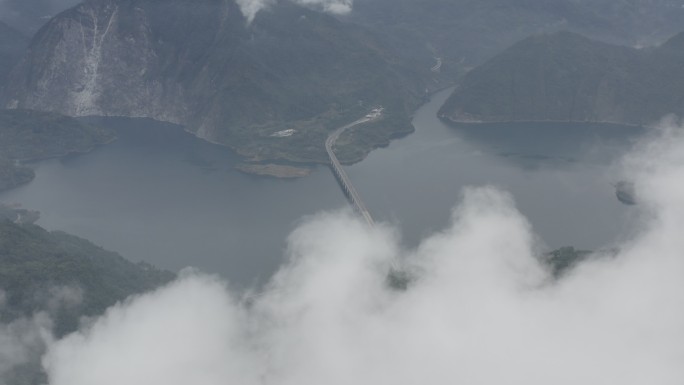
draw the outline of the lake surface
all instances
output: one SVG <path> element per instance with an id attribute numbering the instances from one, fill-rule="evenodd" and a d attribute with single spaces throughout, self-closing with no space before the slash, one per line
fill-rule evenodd
<path id="1" fill-rule="evenodd" d="M 287 236 L 303 217 L 320 211 L 345 207 L 346 203 L 328 167 L 320 167 L 309 177 L 292 181 L 246 175 L 233 169 L 241 159 L 226 148 L 203 142 L 175 126 L 144 119 L 107 119 L 100 121 L 118 131 L 119 140 L 90 153 L 36 164 L 36 179 L 27 185 L 0 195 L 0 201 L 42 211 L 39 224 L 50 230 L 63 230 L 86 238 L 135 261 L 142 260 L 173 271 L 188 266 L 223 275 L 238 286 L 263 281 L 280 265 Z M 551 248 L 567 245 L 592 249 L 610 244 L 630 227 L 631 208 L 618 203 L 610 183 L 617 180 L 610 164 L 641 130 L 629 127 L 565 124 L 502 124 L 456 127 L 445 126 L 435 114 L 449 92 L 438 93 L 414 115 L 416 133 L 371 153 L 365 161 L 346 169 L 375 219 L 394 223 L 403 231 L 405 245 L 412 247 L 424 236 L 447 225 L 450 213 L 465 185 L 494 185 L 509 190 L 544 242 Z"/>

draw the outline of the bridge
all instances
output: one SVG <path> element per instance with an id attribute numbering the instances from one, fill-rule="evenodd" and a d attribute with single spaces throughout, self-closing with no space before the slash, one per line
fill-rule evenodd
<path id="1" fill-rule="evenodd" d="M 370 213 L 361 199 L 360 196 L 354 187 L 349 177 L 342 167 L 334 152 L 333 147 L 336 141 L 344 131 L 357 125 L 372 121 L 378 118 L 380 114 L 370 114 L 365 117 L 337 129 L 329 135 L 325 143 L 325 148 L 330 160 L 330 166 L 334 175 L 347 199 L 354 209 L 358 213 L 362 216 L 369 226 L 374 227 L 374 222 Z"/>

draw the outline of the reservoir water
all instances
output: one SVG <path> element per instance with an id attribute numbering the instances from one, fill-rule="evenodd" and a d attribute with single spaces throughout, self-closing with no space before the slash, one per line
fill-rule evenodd
<path id="1" fill-rule="evenodd" d="M 0 194 L 0 202 L 15 203 L 41 211 L 40 225 L 51 230 L 62 230 L 88 239 L 133 261 L 142 260 L 173 271 L 189 266 L 220 274 L 239 286 L 263 281 L 280 265 L 288 234 L 304 216 L 345 207 L 346 202 L 327 166 L 318 167 L 311 176 L 297 180 L 281 180 L 242 174 L 233 168 L 241 159 L 228 149 L 202 141 L 174 126 L 145 119 L 106 119 L 101 122 L 117 130 L 119 140 L 87 154 L 36 163 L 36 179 L 28 185 Z M 369 155 L 364 161 L 346 169 L 376 221 L 390 221 L 401 230 L 406 247 L 414 247 L 421 238 L 444 227 L 465 185 L 493 185 L 510 191 L 542 240 L 550 249 L 566 245 L 591 249 L 606 246 L 628 232 L 632 208 L 619 204 L 610 183 L 616 181 L 612 163 L 640 133 L 641 129 L 606 125 L 550 124 L 502 124 L 448 127 L 435 116 L 449 91 L 440 92 L 414 114 L 415 133 Z"/>

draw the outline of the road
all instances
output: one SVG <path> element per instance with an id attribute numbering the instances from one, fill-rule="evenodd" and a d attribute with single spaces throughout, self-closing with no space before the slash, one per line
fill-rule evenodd
<path id="1" fill-rule="evenodd" d="M 325 143 L 325 148 L 330 160 L 330 166 L 345 195 L 354 208 L 364 219 L 371 227 L 374 226 L 374 222 L 370 214 L 357 191 L 354 187 L 349 177 L 342 167 L 334 152 L 333 148 L 336 141 L 342 133 L 348 129 L 358 125 L 372 121 L 379 117 L 365 117 L 337 129 L 329 135 Z"/>

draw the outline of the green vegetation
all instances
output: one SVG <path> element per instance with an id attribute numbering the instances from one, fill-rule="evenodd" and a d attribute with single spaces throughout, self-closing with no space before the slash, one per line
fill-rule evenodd
<path id="1" fill-rule="evenodd" d="M 112 132 L 79 121 L 59 114 L 26 110 L 0 110 L 0 191 L 12 188 L 30 181 L 35 177 L 33 171 L 28 167 L 18 164 L 19 161 L 27 161 L 58 157 L 74 153 L 87 152 L 97 145 L 113 140 L 114 136 Z"/>
<path id="2" fill-rule="evenodd" d="M 356 126 L 344 132 L 337 141 L 335 147 L 335 153 L 342 164 L 351 164 L 363 160 L 373 148 L 384 147 L 390 145 L 390 140 L 405 136 L 414 132 L 414 128 L 410 123 L 408 119 L 400 115 L 390 114 L 377 121 Z M 374 147 L 369 147 L 366 143 L 372 143 Z"/>
<path id="3" fill-rule="evenodd" d="M 180 124 L 209 140 L 229 146 L 253 161 L 326 162 L 323 144 L 329 132 L 366 114 L 370 106 L 385 105 L 388 116 L 383 122 L 349 131 L 340 141 L 341 160 L 346 163 L 359 160 L 373 148 L 386 145 L 389 139 L 409 133 L 410 116 L 426 92 L 444 87 L 472 68 L 520 39 L 534 33 L 568 30 L 622 44 L 639 45 L 660 41 L 684 24 L 684 11 L 675 0 L 521 0 L 356 0 L 351 15 L 335 17 L 284 1 L 275 1 L 248 26 L 235 1 L 197 0 L 118 0 L 109 2 L 88 1 L 51 19 L 34 37 L 22 65 L 17 66 L 6 90 L 4 105 L 55 111 L 73 115 L 144 116 Z M 84 93 L 86 67 L 90 60 L 82 42 L 98 41 L 107 21 L 112 21 L 98 68 L 96 93 Z M 298 134 L 285 138 L 273 138 L 273 132 L 294 128 Z M 431 72 L 439 56 L 442 70 Z M 557 109 L 554 98 L 543 106 Z M 83 34 L 70 33 L 73 27 L 82 30 Z M 509 92 L 510 76 L 502 90 Z M 475 95 L 475 104 L 486 98 Z M 97 28 L 91 23 L 91 14 L 98 23 Z M 495 92 L 498 86 L 489 86 L 488 92 Z M 545 99 L 543 93 L 533 101 Z M 590 54 L 589 65 L 596 60 Z"/>
<path id="4" fill-rule="evenodd" d="M 471 72 L 459 81 L 458 87 L 439 112 L 440 116 L 456 122 L 551 121 L 606 122 L 637 125 L 650 125 L 669 113 L 682 115 L 684 111 L 684 68 L 681 64 L 684 60 L 684 34 L 680 34 L 659 47 L 641 50 L 598 42 L 572 33 L 564 32 L 529 38 L 517 44 Z"/>
<path id="5" fill-rule="evenodd" d="M 142 293 L 174 279 L 174 274 L 157 269 L 145 263 L 134 264 L 115 253 L 104 250 L 83 239 L 61 232 L 49 232 L 35 225 L 21 225 L 5 220 L 0 223 L 0 289 L 5 293 L 5 305 L 0 310 L 0 320 L 5 322 L 40 311 L 53 311 L 56 335 L 63 335 L 76 329 L 80 316 L 92 316 L 100 314 L 108 307 L 136 293 Z M 59 293 L 65 289 L 72 294 L 79 293 L 78 298 L 63 298 Z"/>
<path id="6" fill-rule="evenodd" d="M 0 322 L 5 324 L 40 313 L 47 313 L 53 322 L 53 331 L 58 338 L 76 330 L 82 317 L 101 315 L 108 307 L 135 294 L 149 291 L 174 279 L 175 274 L 157 269 L 148 264 L 129 262 L 116 253 L 106 251 L 83 239 L 60 232 L 49 232 L 37 226 L 28 224 L 20 225 L 7 220 L 0 220 L 0 293 L 2 297 L 0 309 Z M 45 383 L 45 374 L 41 371 L 40 359 L 41 351 L 36 351 L 27 361 L 3 373 L 3 383 L 14 385 Z"/>
<path id="7" fill-rule="evenodd" d="M 203 67 L 183 69 L 187 76 L 184 80 L 206 100 L 188 124 L 190 128 L 202 125 L 215 127 L 212 139 L 229 146 L 254 160 L 282 160 L 292 162 L 327 162 L 323 144 L 329 132 L 366 114 L 373 105 L 394 105 L 394 118 L 403 120 L 402 126 L 410 125 L 409 112 L 419 105 L 425 79 L 396 57 L 395 53 L 383 45 L 376 36 L 357 26 L 341 22 L 332 17 L 281 1 L 267 12 L 260 12 L 250 27 L 244 28 L 244 20 L 231 20 L 232 26 L 214 38 L 215 29 L 210 29 L 205 33 L 196 26 L 206 22 L 207 15 L 195 12 L 203 21 L 188 20 L 184 11 L 179 21 L 175 13 L 184 5 L 149 8 L 151 14 L 170 15 L 154 27 L 161 34 L 169 34 L 169 20 L 178 21 L 173 35 L 165 40 L 177 42 L 184 50 L 191 50 L 205 66 L 223 71 L 220 76 L 206 74 Z M 392 136 L 398 126 L 383 126 L 380 138 L 369 137 L 355 143 L 366 152 L 386 142 L 383 136 Z M 207 44 L 206 51 L 199 49 L 196 41 L 190 40 L 186 34 L 178 36 L 178 30 L 191 29 L 194 37 Z M 298 133 L 288 138 L 273 138 L 271 133 L 294 127 Z M 212 89 L 218 90 L 213 95 L 206 92 Z M 217 41 L 208 40 L 209 35 Z M 242 18 L 237 11 L 235 17 Z"/>
<path id="8" fill-rule="evenodd" d="M 74 153 L 81 153 L 90 151 L 96 145 L 106 143 L 114 139 L 113 133 L 102 128 L 90 125 L 69 117 L 54 113 L 25 110 L 0 110 L 0 153 L 9 159 L 27 161 L 58 157 Z"/>

